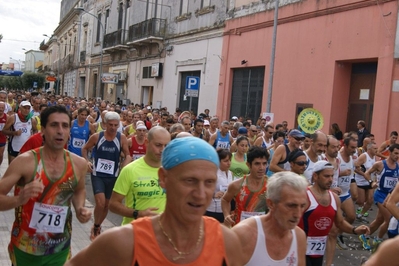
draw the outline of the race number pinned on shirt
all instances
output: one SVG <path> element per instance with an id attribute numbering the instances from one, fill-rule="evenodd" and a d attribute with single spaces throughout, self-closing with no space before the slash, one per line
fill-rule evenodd
<path id="1" fill-rule="evenodd" d="M 230 148 L 230 144 L 231 143 L 227 142 L 218 141 L 216 147 L 216 149 L 228 149 Z"/>
<path id="2" fill-rule="evenodd" d="M 83 139 L 75 138 L 74 137 L 73 142 L 72 144 L 74 148 L 82 148 L 85 143 L 85 140 Z"/>
<path id="3" fill-rule="evenodd" d="M 112 175 L 114 174 L 115 162 L 110 160 L 99 158 L 98 161 L 98 163 L 96 167 L 96 172 L 99 172 Z"/>
<path id="4" fill-rule="evenodd" d="M 384 182 L 384 188 L 386 188 L 391 189 L 395 187 L 398 179 L 397 177 L 387 177 L 386 175 Z"/>
<path id="5" fill-rule="evenodd" d="M 45 232 L 48 233 L 63 233 L 64 231 L 65 223 L 68 211 L 69 206 L 62 206 L 52 205 L 35 202 L 29 227 L 37 230 L 35 231 L 39 233 Z"/>
<path id="6" fill-rule="evenodd" d="M 254 212 L 242 211 L 241 214 L 240 221 L 242 221 L 251 217 L 256 216 L 264 215 L 266 213 L 264 212 Z"/>
<path id="7" fill-rule="evenodd" d="M 227 191 L 228 187 L 228 185 L 220 185 L 220 191 L 225 192 Z"/>
<path id="8" fill-rule="evenodd" d="M 324 255 L 326 246 L 327 236 L 322 236 L 316 237 L 318 236 L 308 236 L 307 239 L 307 248 L 306 255 Z"/>

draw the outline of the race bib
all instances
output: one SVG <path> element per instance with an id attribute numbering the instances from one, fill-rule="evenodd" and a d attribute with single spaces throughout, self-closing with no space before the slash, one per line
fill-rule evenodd
<path id="1" fill-rule="evenodd" d="M 3 130 L 5 123 L 1 123 L 0 126 L 0 130 Z"/>
<path id="2" fill-rule="evenodd" d="M 346 177 L 340 177 L 339 179 L 338 186 L 341 187 L 346 187 L 350 186 L 350 181 L 352 179 L 348 176 L 344 176 Z"/>
<path id="3" fill-rule="evenodd" d="M 395 177 L 385 177 L 384 184 L 384 188 L 388 188 L 390 189 L 395 187 L 397 182 L 397 178 Z"/>
<path id="4" fill-rule="evenodd" d="M 84 139 L 74 138 L 73 141 L 72 146 L 75 148 L 82 148 L 85 143 L 85 140 Z"/>
<path id="5" fill-rule="evenodd" d="M 63 233 L 64 231 L 65 223 L 68 211 L 69 206 L 59 206 L 46 204 L 35 202 L 29 227 L 35 229 L 39 233 Z"/>
<path id="6" fill-rule="evenodd" d="M 228 149 L 230 148 L 230 144 L 228 142 L 224 142 L 218 141 L 216 148 L 219 149 Z"/>
<path id="7" fill-rule="evenodd" d="M 326 246 L 327 236 L 314 237 L 308 236 L 307 239 L 307 248 L 306 255 L 324 255 Z"/>
<path id="8" fill-rule="evenodd" d="M 256 216 L 264 215 L 266 213 L 264 212 L 252 212 L 242 211 L 241 214 L 240 221 L 242 221 L 251 217 Z"/>
<path id="9" fill-rule="evenodd" d="M 96 172 L 99 172 L 112 175 L 114 174 L 115 162 L 110 160 L 99 158 L 98 161 L 96 168 Z"/>
<path id="10" fill-rule="evenodd" d="M 22 125 L 24 126 L 19 129 L 20 131 L 21 129 L 22 134 L 24 134 L 28 133 L 28 130 L 26 125 Z"/>
<path id="11" fill-rule="evenodd" d="M 220 185 L 220 191 L 225 192 L 227 191 L 228 187 L 228 185 Z"/>

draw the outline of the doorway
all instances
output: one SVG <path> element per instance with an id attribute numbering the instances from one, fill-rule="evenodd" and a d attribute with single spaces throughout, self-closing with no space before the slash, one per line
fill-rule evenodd
<path id="1" fill-rule="evenodd" d="M 152 106 L 153 87 L 151 86 L 143 86 L 142 89 L 142 103 L 145 105 L 150 105 Z"/>
<path id="2" fill-rule="evenodd" d="M 198 99 L 199 97 L 186 97 L 185 95 L 186 85 L 186 81 L 187 77 L 191 76 L 200 78 L 202 72 L 198 71 L 189 71 L 187 72 L 180 72 L 180 83 L 179 104 L 179 108 L 184 111 L 193 111 L 197 116 L 198 114 Z M 200 95 L 201 90 L 201 86 L 199 86 L 198 96 Z M 190 100 L 191 102 L 191 109 L 190 106 Z"/>
<path id="3" fill-rule="evenodd" d="M 78 96 L 78 97 L 83 98 L 85 97 L 85 77 L 80 77 L 79 87 Z"/>
<path id="4" fill-rule="evenodd" d="M 376 81 L 377 66 L 377 62 L 373 62 L 369 63 L 356 63 L 352 64 L 352 68 L 351 77 L 349 98 L 346 131 L 357 131 L 357 122 L 361 120 L 365 121 L 366 127 L 370 130 L 372 126 L 372 119 L 374 100 L 375 85 Z"/>

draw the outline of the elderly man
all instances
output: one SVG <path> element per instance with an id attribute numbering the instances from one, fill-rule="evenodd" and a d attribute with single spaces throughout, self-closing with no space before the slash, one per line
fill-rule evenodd
<path id="1" fill-rule="evenodd" d="M 241 245 L 236 235 L 213 218 L 203 216 L 212 199 L 216 184 L 219 161 L 216 151 L 203 140 L 193 137 L 178 138 L 170 142 L 163 152 L 162 157 L 162 166 L 158 172 L 160 186 L 167 191 L 167 198 L 165 210 L 161 215 L 139 219 L 130 224 L 107 231 L 99 237 L 88 247 L 80 252 L 68 262 L 65 266 L 82 265 L 90 266 L 113 265 L 172 265 L 176 263 L 180 265 L 243 265 L 241 250 Z"/>
<path id="2" fill-rule="evenodd" d="M 101 233 L 101 225 L 105 218 L 108 212 L 108 206 L 110 197 L 120 169 L 127 165 L 131 160 L 126 136 L 117 131 L 120 124 L 119 114 L 109 110 L 104 117 L 104 122 L 106 126 L 105 130 L 92 135 L 82 149 L 82 157 L 86 159 L 88 164 L 88 170 L 92 173 L 91 178 L 96 204 L 94 210 L 94 226 L 92 227 L 90 239 L 93 240 Z M 88 160 L 88 151 L 92 149 L 94 146 L 94 158 L 93 163 Z M 122 151 L 125 157 L 123 161 L 119 161 Z"/>
<path id="3" fill-rule="evenodd" d="M 306 240 L 304 232 L 297 226 L 305 208 L 307 198 L 306 193 L 307 183 L 305 179 L 292 172 L 282 172 L 274 175 L 269 179 L 266 196 L 266 200 L 270 211 L 265 215 L 252 217 L 242 222 L 232 229 L 237 233 L 243 246 L 243 250 L 245 265 L 251 266 L 266 265 L 294 265 L 305 266 Z"/>

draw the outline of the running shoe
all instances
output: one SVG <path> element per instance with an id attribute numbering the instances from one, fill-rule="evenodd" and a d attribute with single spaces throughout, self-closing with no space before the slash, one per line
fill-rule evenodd
<path id="1" fill-rule="evenodd" d="M 361 214 L 362 210 L 362 207 L 358 207 L 356 211 L 356 214 Z"/>
<path id="2" fill-rule="evenodd" d="M 366 211 L 363 215 L 363 217 L 368 217 L 369 215 L 368 211 L 367 213 Z"/>
<path id="3" fill-rule="evenodd" d="M 359 240 L 361 241 L 362 245 L 365 250 L 371 250 L 370 241 L 369 243 L 369 238 L 367 237 L 363 234 L 361 235 L 359 235 Z"/>
<path id="4" fill-rule="evenodd" d="M 91 233 L 90 238 L 91 241 L 94 241 L 97 236 L 101 234 L 101 226 L 97 227 L 96 227 L 93 225 L 91 229 Z"/>
<path id="5" fill-rule="evenodd" d="M 365 261 L 366 263 L 368 259 L 366 256 L 362 256 L 360 261 L 360 265 L 364 265 Z"/>
<path id="6" fill-rule="evenodd" d="M 342 250 L 347 250 L 348 248 L 348 246 L 344 243 L 343 238 L 342 234 L 341 236 L 340 234 L 337 238 L 337 247 Z"/>
<path id="7" fill-rule="evenodd" d="M 373 243 L 372 253 L 376 252 L 380 244 L 382 243 L 383 239 L 375 239 L 371 242 Z"/>

